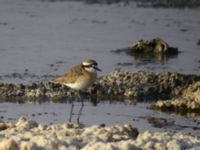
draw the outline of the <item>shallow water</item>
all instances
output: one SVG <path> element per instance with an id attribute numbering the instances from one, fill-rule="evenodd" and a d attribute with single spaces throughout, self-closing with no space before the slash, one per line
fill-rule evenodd
<path id="1" fill-rule="evenodd" d="M 2 82 L 23 82 L 28 83 L 32 81 L 43 81 L 42 75 L 61 75 L 72 66 L 81 62 L 87 58 L 92 58 L 97 60 L 103 71 L 100 75 L 108 73 L 116 69 L 135 71 L 141 70 L 156 71 L 176 71 L 186 73 L 191 73 L 200 74 L 200 47 L 195 44 L 200 37 L 199 26 L 200 28 L 200 8 L 193 9 L 185 8 L 186 9 L 137 8 L 135 3 L 129 3 L 129 5 L 123 5 L 123 3 L 111 4 L 113 5 L 97 4 L 91 5 L 81 2 L 65 2 L 61 1 L 53 2 L 44 2 L 37 0 L 0 0 L 0 78 Z M 169 46 L 178 47 L 181 52 L 177 57 L 161 61 L 154 61 L 138 60 L 124 54 L 118 55 L 109 52 L 112 50 L 126 47 L 141 39 L 149 39 L 159 37 L 169 42 Z M 24 72 L 39 78 L 25 77 Z M 23 79 L 13 75 L 13 73 L 18 73 L 22 75 Z M 53 78 L 46 78 L 45 80 L 50 80 Z M 129 64 L 127 65 L 118 65 L 120 64 Z"/>
<path id="2" fill-rule="evenodd" d="M 85 102 L 80 120 L 81 123 L 85 125 L 103 124 L 107 125 L 122 124 L 131 124 L 135 127 L 141 132 L 146 130 L 155 131 L 171 130 L 172 131 L 181 131 L 187 133 L 193 133 L 200 134 L 200 130 L 199 127 L 200 121 L 195 121 L 182 117 L 174 115 L 169 115 L 165 113 L 160 113 L 152 110 L 146 109 L 147 103 L 139 103 L 136 105 L 128 105 L 124 103 L 120 102 L 112 103 L 106 102 L 102 102 L 95 106 L 88 102 Z M 64 123 L 68 121 L 70 112 L 71 104 L 67 103 L 50 103 L 32 104 L 34 103 L 27 104 L 5 103 L 0 103 L 0 117 L 5 121 L 9 121 L 16 122 L 17 119 L 22 116 L 28 119 L 33 119 L 41 123 L 50 124 L 57 124 Z M 81 103 L 75 103 L 74 114 L 72 117 L 72 122 L 76 123 L 77 116 Z M 155 124 L 149 123 L 156 118 L 160 119 L 165 120 L 163 125 L 155 127 L 154 128 Z"/>

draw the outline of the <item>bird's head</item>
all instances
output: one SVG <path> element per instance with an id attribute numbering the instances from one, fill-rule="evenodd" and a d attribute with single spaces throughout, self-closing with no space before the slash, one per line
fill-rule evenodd
<path id="1" fill-rule="evenodd" d="M 87 61 L 86 59 L 83 63 L 82 61 L 82 67 L 83 65 L 84 69 L 90 72 L 96 73 L 96 71 L 100 71 L 102 70 L 98 68 L 98 64 L 95 60 L 89 59 Z"/>

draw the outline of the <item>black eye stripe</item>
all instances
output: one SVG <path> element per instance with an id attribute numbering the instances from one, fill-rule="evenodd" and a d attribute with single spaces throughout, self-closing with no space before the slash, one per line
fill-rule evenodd
<path id="1" fill-rule="evenodd" d="M 92 67 L 96 67 L 96 65 L 94 64 L 90 64 L 92 65 L 83 65 L 83 67 L 87 68 Z"/>

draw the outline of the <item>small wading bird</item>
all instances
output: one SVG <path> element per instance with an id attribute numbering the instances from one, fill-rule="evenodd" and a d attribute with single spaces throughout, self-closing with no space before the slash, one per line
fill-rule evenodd
<path id="1" fill-rule="evenodd" d="M 102 70 L 98 68 L 98 64 L 95 60 L 89 59 L 87 60 L 86 60 L 80 64 L 73 67 L 66 73 L 62 76 L 58 78 L 53 81 L 55 83 L 64 85 L 69 87 L 75 90 L 79 91 L 80 96 L 82 103 L 82 104 L 79 111 L 77 119 L 77 123 L 79 124 L 79 121 L 82 110 L 84 105 L 83 102 L 83 98 L 81 98 L 81 92 L 82 92 L 87 88 L 94 83 L 97 77 L 97 72 L 95 71 L 100 71 Z M 71 122 L 73 110 L 74 105 L 73 102 L 72 102 L 70 114 L 69 121 Z"/>

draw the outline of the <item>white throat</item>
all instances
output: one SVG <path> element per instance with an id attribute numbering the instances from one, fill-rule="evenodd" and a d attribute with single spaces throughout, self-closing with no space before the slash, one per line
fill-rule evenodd
<path id="1" fill-rule="evenodd" d="M 96 69 L 95 69 L 92 67 L 85 67 L 85 71 L 86 69 L 87 71 L 92 73 L 96 73 Z"/>

